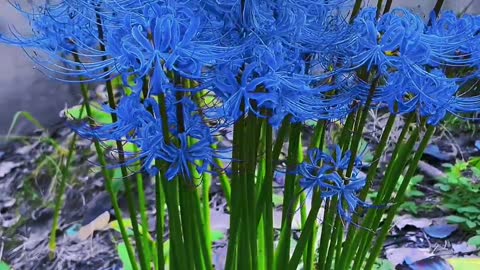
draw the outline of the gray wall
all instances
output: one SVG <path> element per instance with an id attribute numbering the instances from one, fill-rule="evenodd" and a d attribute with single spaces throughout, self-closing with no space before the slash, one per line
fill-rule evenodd
<path id="1" fill-rule="evenodd" d="M 14 115 L 17 111 L 27 111 L 31 113 L 45 125 L 50 125 L 58 123 L 62 121 L 58 112 L 64 108 L 66 103 L 72 105 L 78 101 L 78 91 L 73 89 L 69 86 L 47 78 L 42 73 L 35 69 L 32 62 L 25 54 L 21 48 L 15 48 L 0 44 L 0 135 L 6 134 L 11 123 Z M 30 28 L 26 22 L 12 6 L 5 0 L 0 0 L 0 33 L 10 32 L 9 28 L 13 25 L 22 33 L 28 33 Z M 15 131 L 20 134 L 25 134 L 32 131 L 34 127 L 28 121 L 22 120 Z"/>

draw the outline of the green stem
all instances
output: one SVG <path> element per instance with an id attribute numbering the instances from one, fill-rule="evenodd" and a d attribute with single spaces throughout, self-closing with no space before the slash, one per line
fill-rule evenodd
<path id="1" fill-rule="evenodd" d="M 239 259 L 237 255 L 238 250 L 237 246 L 238 246 L 242 208 L 241 207 L 241 195 L 239 191 L 241 190 L 241 181 L 240 168 L 241 170 L 242 145 L 240 144 L 243 133 L 242 131 L 243 119 L 239 119 L 234 125 L 233 134 L 232 164 L 232 190 L 237 191 L 232 193 L 232 206 L 230 209 L 230 219 L 229 242 L 225 267 L 226 270 L 232 270 L 236 269 L 236 264 Z M 244 258 L 240 258 L 241 261 Z"/>
<path id="2" fill-rule="evenodd" d="M 320 193 L 317 189 L 313 195 L 312 204 L 312 208 L 309 213 L 304 225 L 300 238 L 297 243 L 292 256 L 288 264 L 288 269 L 294 270 L 297 269 L 301 257 L 305 250 L 305 248 L 309 242 L 313 242 L 312 236 L 313 232 L 317 219 L 318 214 L 322 201 L 320 197 Z"/>
<path id="3" fill-rule="evenodd" d="M 273 185 L 273 173 L 274 169 L 273 165 L 272 144 L 273 130 L 271 126 L 268 122 L 268 120 L 265 120 L 265 173 L 264 188 L 266 192 L 265 196 L 266 198 L 264 206 L 265 208 L 264 216 L 265 240 L 266 270 L 273 270 L 274 260 L 274 251 L 273 216 L 273 209 L 272 211 L 273 204 L 272 200 L 273 192 L 272 193 Z"/>
<path id="4" fill-rule="evenodd" d="M 434 7 L 433 11 L 435 12 L 436 16 L 438 16 L 444 3 L 444 0 L 437 0 L 437 1 Z"/>
<path id="5" fill-rule="evenodd" d="M 350 22 L 351 24 L 359 13 L 361 8 L 362 0 L 356 0 L 354 5 L 350 19 Z"/>
<path id="6" fill-rule="evenodd" d="M 304 269 L 309 270 L 313 269 L 315 249 L 315 245 L 317 237 L 319 226 L 315 221 L 312 233 L 310 234 L 305 255 L 306 258 L 304 264 Z M 319 120 L 316 125 L 315 131 L 309 147 L 310 149 L 317 148 L 323 151 L 325 141 L 325 137 L 327 122 L 323 120 Z M 315 205 L 315 202 L 312 201 L 312 205 Z M 315 198 L 315 194 L 311 197 Z M 322 200 L 320 200 L 321 205 Z"/>
<path id="7" fill-rule="evenodd" d="M 64 164 L 61 170 L 62 174 L 61 175 L 61 180 L 56 195 L 55 202 L 54 215 L 51 233 L 49 243 L 49 247 L 50 251 L 49 256 L 52 261 L 55 258 L 56 246 L 56 237 L 60 216 L 61 209 L 63 204 L 63 196 L 65 192 L 67 180 L 70 175 L 69 169 L 72 157 L 75 150 L 75 146 L 77 139 L 77 134 L 74 134 L 69 146 L 67 156 Z M 80 119 L 82 116 L 84 106 L 83 104 L 80 114 Z M 61 161 L 63 164 L 63 157 Z"/>
<path id="8" fill-rule="evenodd" d="M 370 108 L 379 78 L 380 77 L 376 77 L 372 82 L 367 99 L 363 108 L 357 116 L 355 131 L 353 135 L 352 144 L 350 148 L 351 153 L 351 157 L 349 163 L 346 174 L 347 177 L 350 177 L 354 167 L 355 162 L 357 155 L 359 143 L 361 139 L 363 134 L 363 130 L 368 116 L 368 111 Z"/>
<path id="9" fill-rule="evenodd" d="M 121 165 L 121 172 L 124 179 L 125 192 L 127 200 L 127 204 L 130 215 L 131 222 L 135 240 L 139 256 L 141 269 L 148 270 L 146 259 L 144 252 L 143 244 L 147 245 L 147 243 L 142 243 L 142 239 L 139 230 L 138 222 L 136 217 L 137 213 L 136 211 L 131 182 L 127 179 L 129 175 L 127 170 L 125 166 Z M 97 25 L 98 35 L 100 42 L 100 51 L 105 52 L 105 46 L 103 42 L 104 38 L 103 26 L 102 19 L 99 13 L 100 12 L 96 12 L 96 19 Z M 106 79 L 106 84 L 108 100 L 108 104 L 112 110 L 116 109 L 116 104 L 115 102 L 112 84 L 110 79 Z M 120 164 L 125 164 L 125 159 L 122 141 L 117 140 L 116 143 L 118 154 Z M 112 112 L 111 114 L 112 122 L 117 122 L 117 115 Z M 108 67 L 106 67 L 104 72 L 108 72 Z M 103 60 L 107 60 L 105 55 Z"/>
<path id="10" fill-rule="evenodd" d="M 341 148 L 344 150 L 348 149 L 350 142 L 352 138 L 352 133 L 355 131 L 353 130 L 355 119 L 355 113 L 351 112 L 347 117 L 347 118 L 342 128 L 342 131 L 340 137 L 338 141 Z"/>
<path id="11" fill-rule="evenodd" d="M 339 236 L 343 231 L 338 228 L 343 225 L 341 223 L 341 218 L 337 215 L 336 211 L 338 203 L 340 203 L 336 197 L 332 201 L 331 207 L 330 211 L 331 215 L 330 221 L 331 219 L 332 228 L 330 236 L 331 237 L 328 248 L 327 258 L 323 269 L 331 269 L 331 266 L 333 262 L 334 256 L 336 249 L 335 249 Z"/>
<path id="12" fill-rule="evenodd" d="M 211 174 L 209 173 L 205 173 L 203 174 L 202 197 L 202 212 L 204 223 L 204 227 L 203 225 L 205 235 L 207 239 L 207 243 L 206 244 L 209 248 L 208 257 L 211 258 L 213 254 L 212 253 L 211 248 L 210 248 L 212 244 L 211 241 L 211 233 L 210 210 L 210 199 L 209 195 L 212 179 Z"/>
<path id="13" fill-rule="evenodd" d="M 180 214 L 178 207 L 178 187 L 177 182 L 173 183 L 166 181 L 162 181 L 167 206 L 170 235 L 170 253 L 172 260 L 172 265 L 174 265 L 180 269 L 186 269 L 185 262 L 186 255 L 183 241 Z M 163 137 L 166 145 L 170 144 L 170 136 L 168 130 L 168 118 L 166 106 L 165 96 L 161 93 L 158 97 L 159 108 L 161 117 Z M 166 179 L 165 174 L 168 168 L 168 164 L 161 163 L 162 168 L 161 171 L 161 179 Z"/>
<path id="14" fill-rule="evenodd" d="M 381 250 L 386 237 L 390 229 L 390 225 L 392 224 L 393 220 L 398 209 L 404 201 L 406 189 L 407 189 L 410 182 L 416 171 L 419 162 L 431 138 L 435 131 L 435 126 L 429 126 L 421 141 L 417 150 L 414 156 L 409 165 L 409 167 L 395 198 L 393 207 L 389 211 L 386 219 L 382 227 L 382 229 L 371 252 L 368 260 L 366 265 L 364 269 L 369 270 L 373 267 L 373 265 Z"/>
<path id="15" fill-rule="evenodd" d="M 381 10 L 383 2 L 383 0 L 378 0 L 377 5 L 376 17 L 377 19 L 379 18 L 381 14 Z"/>
<path id="16" fill-rule="evenodd" d="M 257 249 L 258 257 L 258 270 L 264 270 L 266 267 L 266 257 L 265 253 L 267 248 L 265 238 L 265 229 L 264 212 L 267 208 L 264 206 L 259 208 L 257 203 L 257 215 L 261 217 L 258 226 L 257 230 L 258 244 L 258 251 Z M 262 121 L 261 134 L 259 146 L 259 165 L 256 178 L 257 178 L 257 184 L 262 188 L 267 180 L 265 176 L 266 172 L 266 155 L 265 151 L 266 147 L 266 130 L 268 123 L 266 119 Z M 261 189 L 257 189 L 257 198 L 259 197 Z"/>
<path id="17" fill-rule="evenodd" d="M 157 261 L 158 269 L 165 269 L 165 263 L 163 245 L 164 221 L 164 215 L 165 217 L 164 209 L 165 201 L 161 182 L 165 180 L 161 176 L 157 174 L 155 177 L 155 191 L 156 213 L 156 241 L 157 257 Z M 155 163 L 158 168 L 162 168 L 160 164 L 157 160 Z"/>
<path id="18" fill-rule="evenodd" d="M 98 141 L 94 141 L 94 145 L 101 167 L 101 171 L 105 179 L 105 185 L 110 197 L 114 210 L 115 215 L 118 219 L 118 222 L 121 234 L 126 246 L 128 257 L 131 262 L 136 262 L 135 254 L 122 218 L 122 213 L 119 207 L 118 202 L 117 195 L 114 191 L 112 181 L 112 177 L 111 173 L 107 169 L 107 163 L 102 149 Z M 90 106 L 89 99 L 88 90 L 85 84 L 80 84 L 82 96 L 84 100 L 85 109 L 88 117 L 89 124 L 93 126 L 95 123 L 93 119 L 93 114 Z M 77 53 L 74 52 L 73 54 L 74 60 L 78 63 L 82 63 Z M 136 263 L 132 263 L 133 270 L 138 270 L 138 267 Z M 100 25 L 99 28 L 103 31 L 102 27 Z"/>
<path id="19" fill-rule="evenodd" d="M 410 136 L 410 137 L 406 144 L 399 146 L 398 156 L 391 160 L 381 187 L 374 202 L 375 205 L 385 205 L 388 201 L 405 166 L 409 158 L 409 156 L 414 147 L 419 135 L 419 128 L 416 128 Z M 372 231 L 376 231 L 380 223 L 383 212 L 383 209 L 371 209 L 366 218 L 363 227 L 371 229 L 368 231 L 361 232 L 359 243 L 360 250 L 356 255 L 355 261 L 353 269 L 358 269 L 360 268 L 372 241 L 374 236 L 371 232 Z"/>
<path id="20" fill-rule="evenodd" d="M 202 260 L 204 264 L 202 269 L 211 269 L 212 265 L 211 255 L 212 253 L 211 249 L 210 226 L 207 226 L 207 220 L 209 220 L 209 216 L 205 217 L 202 217 L 202 212 L 200 206 L 201 202 L 197 192 L 192 192 L 193 197 L 192 200 L 192 205 L 194 217 L 195 222 L 194 225 L 197 229 L 197 234 L 199 242 L 201 254 L 203 254 Z M 203 228 L 208 228 L 208 233 L 205 232 Z"/>
<path id="21" fill-rule="evenodd" d="M 367 195 L 370 190 L 374 180 L 380 160 L 382 156 L 388 142 L 388 139 L 395 123 L 396 115 L 391 113 L 386 124 L 379 143 L 377 147 L 371 164 L 367 173 L 366 180 L 366 184 L 364 188 L 360 194 L 359 199 L 363 201 L 365 200 Z M 344 248 L 342 252 L 339 269 L 346 269 L 350 264 L 352 253 L 356 250 L 356 246 L 351 246 L 354 244 L 353 240 L 356 233 L 356 228 L 351 225 L 347 234 L 346 241 L 344 244 Z M 355 222 L 358 220 L 357 218 Z"/>
<path id="22" fill-rule="evenodd" d="M 384 14 L 388 13 L 390 11 L 393 1 L 394 0 L 387 0 L 385 6 L 383 13 Z"/>
<path id="23" fill-rule="evenodd" d="M 333 216 L 330 212 L 332 212 L 336 209 L 332 209 L 332 205 L 330 200 L 326 200 L 325 203 L 324 212 L 322 221 L 320 238 L 319 243 L 319 249 L 316 269 L 325 269 L 324 266 L 327 259 L 328 246 L 331 235 Z"/>
<path id="24" fill-rule="evenodd" d="M 150 241 L 148 233 L 149 224 L 148 221 L 148 216 L 146 206 L 145 192 L 142 174 L 138 173 L 136 176 L 137 180 L 137 184 L 138 200 L 141 220 L 142 228 L 143 245 L 145 254 L 146 262 L 147 260 L 147 262 L 149 266 L 152 258 L 151 255 L 151 248 Z"/>
<path id="25" fill-rule="evenodd" d="M 272 160 L 273 166 L 276 166 L 278 163 L 280 154 L 284 143 L 286 138 L 290 131 L 291 123 L 291 115 L 288 115 L 283 121 L 281 126 L 277 134 L 277 138 L 276 139 L 273 147 Z"/>
<path id="26" fill-rule="evenodd" d="M 287 163 L 287 170 L 285 180 L 284 200 L 282 212 L 282 226 L 280 236 L 280 240 L 277 249 L 275 265 L 277 266 L 274 268 L 279 270 L 288 265 L 290 247 L 291 231 L 291 226 L 295 210 L 294 210 L 296 203 L 295 193 L 296 175 L 294 173 L 298 164 L 298 154 L 299 150 L 301 129 L 302 125 L 299 123 L 294 123 L 292 127 L 290 134 Z"/>
<path id="27" fill-rule="evenodd" d="M 346 262 L 350 263 L 353 258 L 357 249 L 360 249 L 359 253 L 362 254 L 362 250 L 363 246 L 361 244 L 366 236 L 367 231 L 363 230 L 355 230 L 355 234 L 352 236 L 352 243 L 357 243 L 348 250 L 349 252 L 348 257 L 344 258 Z M 391 157 L 391 161 L 395 160 L 399 151 L 403 147 L 403 142 L 415 117 L 415 114 L 410 114 L 405 121 L 403 128 L 400 134 L 393 152 Z M 363 227 L 365 227 L 372 222 L 371 218 L 373 213 L 370 211 L 363 223 Z M 359 197 L 364 200 L 370 190 L 363 190 Z M 372 171 L 369 170 L 370 177 L 372 177 L 371 181 L 373 181 L 373 177 L 375 177 L 376 172 L 372 167 Z M 389 171 L 393 167 L 389 165 L 387 168 L 387 173 L 384 175 L 387 176 Z M 354 256 L 357 258 L 358 261 L 358 256 Z"/>
<path id="28" fill-rule="evenodd" d="M 248 208 L 248 219 L 246 219 L 246 224 L 248 224 L 250 239 L 250 247 L 252 262 L 252 269 L 257 269 L 258 264 L 257 243 L 257 224 L 255 223 L 257 214 L 256 213 L 257 198 L 256 195 L 256 174 L 257 156 L 261 132 L 261 122 L 255 116 L 251 115 L 247 118 L 247 128 L 244 137 L 247 138 L 247 134 L 251 134 L 250 137 L 253 141 L 249 142 L 245 139 L 243 146 L 249 145 L 247 154 L 248 154 L 246 161 L 247 168 L 245 182 L 246 180 L 247 196 L 247 201 L 249 203 L 244 206 Z"/>

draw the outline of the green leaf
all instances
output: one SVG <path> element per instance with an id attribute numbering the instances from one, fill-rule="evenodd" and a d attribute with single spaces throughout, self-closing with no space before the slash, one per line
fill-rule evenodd
<path id="1" fill-rule="evenodd" d="M 0 270 L 11 270 L 10 266 L 6 263 L 2 261 L 0 261 Z"/>
<path id="2" fill-rule="evenodd" d="M 33 115 L 28 112 L 24 111 L 19 111 L 15 113 L 15 114 L 6 136 L 7 139 L 11 136 L 14 129 L 18 123 L 19 119 L 19 117 L 23 117 L 26 119 L 34 125 L 39 129 L 43 130 L 45 132 L 46 130 L 41 124 Z"/>
<path id="3" fill-rule="evenodd" d="M 476 227 L 477 225 L 475 222 L 470 220 L 466 220 L 465 224 L 466 224 L 469 229 L 472 229 Z"/>
<path id="4" fill-rule="evenodd" d="M 425 194 L 422 192 L 417 190 L 414 190 L 410 191 L 408 195 L 411 197 L 423 197 Z"/>
<path id="5" fill-rule="evenodd" d="M 437 185 L 439 189 L 445 192 L 450 191 L 451 188 L 450 185 L 440 183 L 436 185 L 436 187 Z"/>
<path id="6" fill-rule="evenodd" d="M 274 193 L 272 197 L 272 201 L 275 207 L 277 207 L 281 205 L 282 205 L 283 201 L 283 195 L 276 194 Z"/>
<path id="7" fill-rule="evenodd" d="M 122 242 L 117 245 L 117 251 L 120 259 L 122 263 L 123 267 L 124 270 L 133 270 L 132 262 L 131 263 L 129 256 L 128 257 L 128 252 L 126 246 L 124 242 Z M 137 263 L 135 262 L 133 262 L 133 263 Z"/>
<path id="8" fill-rule="evenodd" d="M 472 246 L 474 246 L 478 248 L 480 247 L 480 235 L 475 235 L 477 236 L 474 236 L 468 239 L 467 243 Z"/>
<path id="9" fill-rule="evenodd" d="M 97 122 L 103 124 L 108 124 L 112 123 L 111 115 L 109 113 L 105 112 L 101 109 L 101 106 L 95 103 L 91 103 L 91 108 L 92 118 Z M 67 119 L 74 120 L 82 120 L 87 119 L 87 115 L 86 110 L 83 105 L 77 105 L 67 109 L 65 114 L 66 114 Z"/>
<path id="10" fill-rule="evenodd" d="M 211 233 L 211 241 L 214 242 L 219 241 L 225 238 L 225 234 L 223 232 L 216 230 L 212 230 Z"/>
<path id="11" fill-rule="evenodd" d="M 451 215 L 446 218 L 447 220 L 448 221 L 452 223 L 463 223 L 467 221 L 467 219 L 463 217 L 454 215 Z"/>
<path id="12" fill-rule="evenodd" d="M 121 191 L 125 191 L 125 187 L 124 182 L 123 175 L 121 171 L 121 168 L 118 168 L 113 171 L 112 186 L 113 189 L 116 194 Z"/>
<path id="13" fill-rule="evenodd" d="M 373 269 L 378 270 L 394 270 L 395 268 L 393 264 L 389 261 L 385 259 L 377 259 L 377 260 L 373 268 Z"/>
<path id="14" fill-rule="evenodd" d="M 451 209 L 456 209 L 462 207 L 460 204 L 452 203 L 446 203 L 441 206 Z"/>
<path id="15" fill-rule="evenodd" d="M 419 213 L 418 212 L 418 207 L 416 203 L 409 201 L 411 202 L 406 202 L 401 205 L 400 209 L 415 214 Z"/>
<path id="16" fill-rule="evenodd" d="M 133 235 L 133 233 L 131 229 L 133 227 L 130 219 L 125 219 L 124 217 L 123 222 L 123 223 L 129 235 Z M 121 232 L 118 220 L 115 220 L 111 222 L 110 221 L 109 226 L 112 230 L 113 229 L 118 232 Z M 144 228 L 143 230 L 143 225 L 142 227 L 140 223 L 138 229 L 140 234 L 143 234 Z M 147 236 L 149 240 L 153 241 L 153 239 L 149 233 L 147 231 Z"/>
<path id="17" fill-rule="evenodd" d="M 480 258 L 452 258 L 447 260 L 452 266 L 454 270 L 465 270 L 480 269 Z"/>
<path id="18" fill-rule="evenodd" d="M 466 207 L 461 207 L 456 209 L 457 212 L 462 213 L 480 213 L 480 209 L 474 206 L 464 206 Z"/>
<path id="19" fill-rule="evenodd" d="M 424 177 L 423 175 L 417 175 L 413 177 L 412 177 L 410 181 L 413 184 L 417 184 L 423 181 Z"/>

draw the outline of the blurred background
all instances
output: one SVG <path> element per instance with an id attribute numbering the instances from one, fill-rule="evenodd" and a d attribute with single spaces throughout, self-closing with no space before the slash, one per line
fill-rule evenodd
<path id="1" fill-rule="evenodd" d="M 7 133 L 16 112 L 21 111 L 28 111 L 46 127 L 52 126 L 63 122 L 58 113 L 67 105 L 75 105 L 79 99 L 79 91 L 77 86 L 69 86 L 48 78 L 39 71 L 35 69 L 33 64 L 25 53 L 19 48 L 15 48 L 0 44 L 0 136 Z M 0 0 L 0 33 L 8 33 L 13 25 L 20 33 L 28 33 L 30 28 L 20 14 L 10 4 L 7 0 Z M 394 4 L 412 9 L 426 18 L 437 0 L 395 0 Z M 480 13 L 480 0 L 446 0 L 443 9 L 450 9 L 460 12 L 465 10 L 469 13 Z M 18 123 L 13 131 L 17 134 L 27 134 L 33 131 L 35 127 L 25 119 L 18 119 Z M 15 0 L 21 4 L 26 5 L 32 0 Z M 364 4 L 374 6 L 377 2 L 365 0 Z"/>

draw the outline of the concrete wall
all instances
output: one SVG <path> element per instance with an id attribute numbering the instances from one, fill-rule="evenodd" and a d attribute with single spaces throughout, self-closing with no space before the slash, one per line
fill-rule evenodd
<path id="1" fill-rule="evenodd" d="M 34 69 L 34 65 L 21 48 L 9 47 L 0 43 L 0 135 L 6 134 L 11 123 L 14 115 L 17 111 L 28 111 L 40 120 L 41 123 L 48 125 L 59 123 L 61 120 L 58 112 L 64 108 L 66 103 L 72 105 L 77 102 L 79 94 L 78 90 L 70 89 L 71 87 L 47 78 L 40 72 Z M 0 0 L 0 33 L 9 33 L 9 27 L 14 25 L 21 33 L 28 33 L 30 28 L 26 22 L 12 6 L 5 0 Z M 19 124 L 16 130 L 18 134 L 25 134 L 33 130 L 33 126 L 27 121 L 22 120 Z"/>

